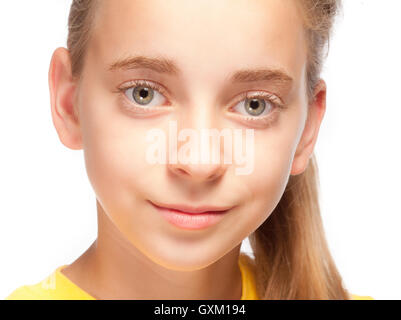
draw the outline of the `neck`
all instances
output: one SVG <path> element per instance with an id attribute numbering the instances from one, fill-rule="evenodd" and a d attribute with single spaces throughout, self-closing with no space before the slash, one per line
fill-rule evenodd
<path id="1" fill-rule="evenodd" d="M 238 262 L 241 244 L 217 261 L 204 268 L 192 271 L 179 271 L 165 268 L 151 260 L 136 247 L 128 241 L 109 218 L 98 203 L 97 207 L 98 223 L 98 237 L 86 251 L 76 260 L 61 271 L 81 288 L 97 299 L 128 299 L 133 300 L 142 299 L 146 300 L 157 299 L 188 300 L 211 299 L 232 300 L 241 298 L 242 292 L 242 280 Z"/>

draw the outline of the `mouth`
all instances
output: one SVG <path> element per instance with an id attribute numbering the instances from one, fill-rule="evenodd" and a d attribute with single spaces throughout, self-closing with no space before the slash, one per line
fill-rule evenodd
<path id="1" fill-rule="evenodd" d="M 193 206 L 185 204 L 167 204 L 155 203 L 151 201 L 150 201 L 154 206 L 163 209 L 168 209 L 179 212 L 179 213 L 190 214 L 208 214 L 215 213 L 213 214 L 224 213 L 233 207 L 231 206 L 213 206 L 211 205 Z"/>
<path id="2" fill-rule="evenodd" d="M 217 206 L 211 205 L 193 206 L 185 204 L 169 204 L 155 203 L 148 200 L 157 211 L 170 223 L 180 228 L 187 229 L 202 229 L 213 225 L 219 222 L 234 206 Z"/>

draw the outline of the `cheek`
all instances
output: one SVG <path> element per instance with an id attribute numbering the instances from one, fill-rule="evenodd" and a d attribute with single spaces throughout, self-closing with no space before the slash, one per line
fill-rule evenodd
<path id="1" fill-rule="evenodd" d="M 141 121 L 129 117 L 118 110 L 118 105 L 107 96 L 103 96 L 99 93 L 90 96 L 94 98 L 82 100 L 84 106 L 80 115 L 86 170 L 90 181 L 99 201 L 103 202 L 104 208 L 112 209 L 108 212 L 122 212 L 122 208 L 131 208 L 139 196 L 140 188 L 136 189 L 131 186 L 149 183 L 147 177 L 146 147 L 147 149 L 146 132 L 149 127 L 144 127 Z"/>
<path id="2" fill-rule="evenodd" d="M 291 125 L 291 119 L 288 119 L 280 126 L 263 131 L 255 132 L 255 146 L 254 169 L 252 173 L 248 176 L 239 177 L 248 190 L 247 204 L 244 206 L 255 214 L 252 222 L 255 229 L 267 219 L 279 202 L 285 190 L 289 178 L 294 152 L 298 139 L 299 134 L 298 125 L 294 119 Z"/>

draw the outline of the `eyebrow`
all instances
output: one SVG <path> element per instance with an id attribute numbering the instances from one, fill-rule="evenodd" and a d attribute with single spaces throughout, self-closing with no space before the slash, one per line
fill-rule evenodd
<path id="1" fill-rule="evenodd" d="M 170 59 L 162 57 L 156 57 L 156 58 L 139 55 L 122 59 L 112 63 L 109 67 L 109 71 L 124 70 L 128 70 L 140 68 L 150 69 L 158 73 L 165 74 L 172 76 L 178 76 L 182 73 L 180 69 L 174 61 Z M 261 69 L 245 69 L 239 70 L 229 75 L 229 81 L 236 83 L 245 83 L 263 81 L 269 81 L 274 82 L 280 85 L 291 85 L 293 79 L 283 71 L 279 69 L 274 69 L 265 68 Z"/>

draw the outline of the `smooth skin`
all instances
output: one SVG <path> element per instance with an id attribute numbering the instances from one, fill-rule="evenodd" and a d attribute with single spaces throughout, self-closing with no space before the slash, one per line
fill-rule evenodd
<path id="1" fill-rule="evenodd" d="M 306 43 L 300 12 L 294 0 L 237 0 L 212 0 L 196 1 L 174 0 L 150 0 L 142 1 L 121 0 L 117 1 L 101 1 L 80 81 L 72 78 L 69 52 L 64 48 L 56 48 L 52 58 L 49 73 L 52 120 L 62 143 L 72 150 L 83 150 L 88 177 L 97 197 L 98 238 L 81 256 L 61 272 L 96 299 L 240 299 L 242 290 L 241 277 L 238 261 L 242 241 L 259 227 L 269 216 L 281 198 L 290 175 L 297 175 L 304 171 L 312 154 L 326 107 L 326 85 L 322 79 L 315 91 L 315 101 L 308 104 L 306 89 Z M 255 129 L 254 171 L 249 175 L 235 175 L 234 164 L 149 164 L 145 158 L 148 143 L 145 138 L 149 128 L 160 128 L 167 131 L 170 120 L 177 120 L 178 128 Z M 165 203 L 180 203 L 233 207 L 219 223 L 202 230 L 185 230 L 169 224 L 147 200 Z M 271 112 L 273 121 L 268 126 L 258 121 L 247 122 L 243 111 L 228 111 L 228 107 L 238 103 L 237 97 L 248 91 L 264 91 L 280 98 L 288 108 Z M 158 108 L 167 107 L 164 112 L 152 111 L 145 117 L 124 107 L 135 104 L 117 89 L 133 80 L 146 80 L 160 84 L 170 92 L 165 96 L 154 90 Z M 150 57 L 166 57 L 175 62 L 181 71 L 179 75 L 161 74 L 145 68 L 109 71 L 109 66 L 123 57 L 139 54 Z M 285 89 L 269 81 L 246 83 L 233 83 L 227 80 L 229 75 L 240 69 L 262 69 L 281 69 L 294 80 Z"/>

